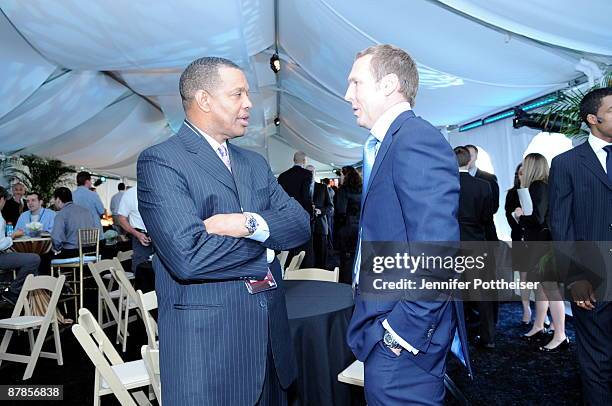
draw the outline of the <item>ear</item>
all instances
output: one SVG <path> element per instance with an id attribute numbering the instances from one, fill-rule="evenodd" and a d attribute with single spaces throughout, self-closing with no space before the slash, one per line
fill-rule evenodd
<path id="1" fill-rule="evenodd" d="M 588 114 L 587 116 L 587 120 L 588 124 L 593 125 L 597 125 L 598 123 L 597 118 L 595 114 Z"/>
<path id="2" fill-rule="evenodd" d="M 387 96 L 391 95 L 394 91 L 399 90 L 399 80 L 397 75 L 393 73 L 384 76 L 381 80 L 381 88 L 382 88 L 385 95 L 386 96 Z"/>
<path id="3" fill-rule="evenodd" d="M 209 112 L 211 109 L 210 102 L 211 104 L 210 95 L 207 91 L 201 89 L 195 92 L 194 99 L 195 102 L 201 110 L 205 112 Z"/>

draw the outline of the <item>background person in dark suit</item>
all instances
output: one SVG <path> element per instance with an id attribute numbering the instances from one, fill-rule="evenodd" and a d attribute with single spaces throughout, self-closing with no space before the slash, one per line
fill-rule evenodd
<path id="1" fill-rule="evenodd" d="M 458 215 L 460 230 L 461 241 L 480 242 L 486 241 L 486 228 L 491 218 L 492 194 L 489 182 L 472 176 L 468 172 L 468 167 L 470 160 L 470 151 L 465 147 L 456 147 L 454 150 L 459 168 L 460 192 Z M 474 338 L 477 345 L 487 349 L 495 348 L 495 321 L 496 303 L 478 292 L 474 292 L 473 302 L 465 303 L 465 312 L 469 323 L 474 320 L 479 332 Z M 488 280 L 495 279 L 494 267 L 486 267 L 487 274 L 478 276 Z M 475 309 L 479 314 L 474 314 Z M 477 248 L 475 243 L 473 248 Z M 483 243 L 483 253 L 485 247 Z"/>
<path id="2" fill-rule="evenodd" d="M 490 184 L 493 196 L 490 219 L 487 225 L 486 231 L 487 235 L 487 241 L 498 241 L 498 238 L 494 221 L 494 216 L 499 208 L 499 187 L 497 179 L 495 175 L 482 170 L 475 165 L 478 158 L 478 148 L 472 144 L 464 145 L 470 152 L 471 159 L 468 168 L 470 175 L 486 181 Z"/>
<path id="3" fill-rule="evenodd" d="M 160 362 L 163 402 L 169 405 L 286 405 L 286 389 L 296 376 L 279 264 L 271 250 L 285 250 L 304 243 L 309 236 L 309 218 L 303 208 L 286 194 L 278 184 L 264 158 L 258 154 L 235 146 L 228 141 L 243 135 L 247 129 L 251 105 L 247 80 L 238 66 L 224 58 L 206 57 L 192 62 L 181 75 L 179 86 L 186 118 L 177 135 L 144 151 L 138 159 L 138 208 L 155 247 L 154 266 L 159 307 Z M 271 269 L 279 288 L 254 294 L 249 293 L 246 280 L 264 280 Z"/>
<path id="4" fill-rule="evenodd" d="M 609 404 L 612 394 L 612 304 L 609 300 L 612 281 L 612 259 L 610 242 L 612 238 L 612 87 L 590 91 L 582 100 L 580 106 L 580 117 L 590 130 L 588 141 L 554 158 L 552 162 L 549 185 L 550 195 L 550 222 L 553 241 L 596 241 L 601 250 L 596 253 L 601 260 L 601 266 L 589 271 L 598 273 L 603 280 L 599 287 L 588 273 L 572 268 L 566 282 L 569 286 L 572 298 L 572 308 L 576 329 L 577 353 L 581 371 L 584 402 L 589 405 Z"/>
<path id="5" fill-rule="evenodd" d="M 457 325 L 466 351 L 462 305 L 451 297 L 441 301 L 380 300 L 364 297 L 362 290 L 368 290 L 369 269 L 361 269 L 360 255 L 364 242 L 389 241 L 406 244 L 415 244 L 420 241 L 459 241 L 459 225 L 456 218 L 459 195 L 458 172 L 455 157 L 449 144 L 435 127 L 415 115 L 412 110 L 418 86 L 418 71 L 412 58 L 405 51 L 390 45 L 376 45 L 358 53 L 349 76 L 345 99 L 351 103 L 357 124 L 371 130 L 364 146 L 364 176 L 360 232 L 354 278 L 355 290 L 355 308 L 347 335 L 349 345 L 358 359 L 364 362 L 365 395 L 368 405 L 442 404 L 444 399 L 444 376 L 446 361 Z M 470 365 L 465 351 L 463 356 Z"/>
<path id="6" fill-rule="evenodd" d="M 313 244 L 315 261 L 315 267 L 327 270 L 328 246 L 328 235 L 330 231 L 329 227 L 328 216 L 333 213 L 333 202 L 330 197 L 327 185 L 321 183 L 315 182 L 313 186 L 313 199 L 314 211 L 313 234 Z M 305 168 L 313 173 L 313 178 L 316 174 L 315 166 L 309 165 Z"/>
<path id="7" fill-rule="evenodd" d="M 304 168 L 307 159 L 305 153 L 301 151 L 297 151 L 294 155 L 294 166 L 279 175 L 278 182 L 288 195 L 298 201 L 298 202 L 310 216 L 311 221 L 314 221 L 313 193 L 313 185 L 314 181 L 312 172 Z M 314 266 L 314 254 L 313 243 L 312 238 L 302 245 L 290 251 L 287 263 L 289 263 L 292 257 L 302 251 L 306 252 L 302 264 L 301 268 L 309 268 Z"/>

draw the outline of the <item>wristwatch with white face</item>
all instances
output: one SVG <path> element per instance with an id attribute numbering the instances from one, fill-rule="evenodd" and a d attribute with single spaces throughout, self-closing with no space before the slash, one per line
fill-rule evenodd
<path id="1" fill-rule="evenodd" d="M 245 227 L 248 231 L 250 237 L 257 229 L 258 225 L 258 223 L 256 219 L 253 215 L 248 213 L 244 213 L 246 219 L 245 223 Z"/>

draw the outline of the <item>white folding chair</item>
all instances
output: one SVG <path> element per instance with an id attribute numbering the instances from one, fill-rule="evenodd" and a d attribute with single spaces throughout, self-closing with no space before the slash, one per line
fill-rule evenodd
<path id="1" fill-rule="evenodd" d="M 162 406 L 161 387 L 160 373 L 159 358 L 159 348 L 152 348 L 148 346 L 142 346 L 141 351 L 142 358 L 149 376 L 151 384 L 159 405 Z"/>
<path id="2" fill-rule="evenodd" d="M 305 251 L 301 251 L 296 255 L 292 258 L 289 264 L 285 269 L 285 272 L 294 270 L 299 269 L 304 259 L 305 255 Z"/>
<path id="3" fill-rule="evenodd" d="M 117 343 L 122 342 L 122 351 L 126 352 L 129 317 L 129 312 L 133 309 L 138 309 L 138 297 L 125 272 L 121 264 L 117 258 L 113 258 L 114 265 L 109 269 L 113 277 L 117 282 L 119 286 L 119 298 L 118 305 L 119 323 L 117 326 Z"/>
<path id="4" fill-rule="evenodd" d="M 137 293 L 140 312 L 145 325 L 145 327 L 148 339 L 148 346 L 153 349 L 158 349 L 157 335 L 158 336 L 157 324 L 150 313 L 151 310 L 157 309 L 158 305 L 155 291 L 151 291 L 143 294 L 141 290 L 138 290 Z"/>
<path id="5" fill-rule="evenodd" d="M 128 260 L 131 260 L 133 256 L 133 250 L 126 251 L 119 251 L 115 257 L 122 263 Z M 105 274 L 103 279 L 109 280 L 109 284 L 107 288 L 110 292 L 113 288 L 113 284 L 114 280 L 110 274 Z M 126 275 L 129 280 L 133 280 L 135 277 L 134 273 L 129 271 L 125 271 Z"/>
<path id="6" fill-rule="evenodd" d="M 128 390 L 150 386 L 150 380 L 143 360 L 124 362 L 110 341 L 92 315 L 87 309 L 83 308 L 79 312 L 78 324 L 72 325 L 72 331 L 89 358 L 95 366 L 94 391 L 94 406 L 98 406 L 102 396 L 113 393 L 122 405 L 134 406 L 151 404 L 142 390 L 132 394 Z"/>
<path id="7" fill-rule="evenodd" d="M 63 361 L 60 338 L 59 326 L 56 314 L 56 308 L 65 280 L 64 274 L 57 278 L 49 276 L 35 276 L 31 274 L 26 277 L 15 307 L 10 318 L 0 320 L 0 329 L 7 330 L 0 345 L 0 364 L 2 360 L 27 363 L 26 369 L 22 379 L 26 380 L 31 377 L 39 357 L 56 359 L 59 366 L 63 365 Z M 28 293 L 38 289 L 43 289 L 51 292 L 49 303 L 44 316 L 33 316 L 28 299 Z M 30 355 L 12 354 L 7 351 L 13 332 L 27 330 L 31 351 Z M 50 325 L 52 326 L 55 348 L 55 353 L 41 351 Z M 33 330 L 39 328 L 36 338 L 35 340 Z"/>
<path id="8" fill-rule="evenodd" d="M 281 251 L 277 256 L 277 258 L 279 262 L 282 274 L 284 275 L 285 267 L 286 262 L 288 257 L 289 251 Z"/>
<path id="9" fill-rule="evenodd" d="M 356 360 L 344 370 L 338 374 L 338 381 L 349 384 L 359 386 L 364 386 L 364 365 L 362 361 Z"/>
<path id="10" fill-rule="evenodd" d="M 114 324 L 120 324 L 121 315 L 119 314 L 117 306 L 115 306 L 114 300 L 119 300 L 120 293 L 120 289 L 113 290 L 109 290 L 109 286 L 104 284 L 103 277 L 105 280 L 107 275 L 114 282 L 110 269 L 115 265 L 115 261 L 111 259 L 107 259 L 92 263 L 88 263 L 89 269 L 98 287 L 98 316 L 97 320 L 100 325 L 105 328 Z M 103 311 L 106 316 L 106 322 L 103 318 Z"/>
<path id="11" fill-rule="evenodd" d="M 335 267 L 334 271 L 330 271 L 325 269 L 314 268 L 310 268 L 298 269 L 285 272 L 284 280 L 312 280 L 321 281 L 338 282 L 339 278 L 339 267 Z"/>

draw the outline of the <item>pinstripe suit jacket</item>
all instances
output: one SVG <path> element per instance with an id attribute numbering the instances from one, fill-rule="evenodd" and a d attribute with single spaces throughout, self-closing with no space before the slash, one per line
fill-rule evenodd
<path id="1" fill-rule="evenodd" d="M 570 283 L 580 279 L 590 280 L 594 286 L 599 285 L 599 294 L 601 298 L 607 289 L 607 298 L 612 292 L 612 275 L 607 275 L 612 267 L 612 245 L 608 242 L 612 242 L 612 185 L 589 143 L 584 143 L 552 159 L 549 181 L 549 219 L 552 236 L 554 241 L 593 241 L 598 243 L 590 244 L 582 243 L 573 254 L 583 267 L 570 267 L 566 282 Z M 562 250 L 567 251 L 568 247 L 564 245 Z"/>
<path id="2" fill-rule="evenodd" d="M 280 289 L 253 295 L 249 294 L 242 279 L 263 278 L 267 272 L 266 249 L 286 250 L 303 244 L 310 237 L 309 217 L 296 201 L 288 197 L 276 181 L 262 156 L 228 143 L 232 169 L 231 174 L 207 142 L 184 124 L 176 136 L 143 151 L 138 160 L 138 188 L 139 210 L 156 249 L 154 263 L 159 309 L 159 328 L 161 375 L 164 404 L 171 405 L 252 405 L 258 401 L 264 381 L 268 342 L 270 342 L 281 386 L 287 387 L 295 377 L 295 371 L 280 271 L 277 261 L 271 266 Z M 241 210 L 259 213 L 269 225 L 270 237 L 263 243 L 243 238 L 239 239 L 208 234 L 202 221 L 215 214 L 240 212 Z"/>

